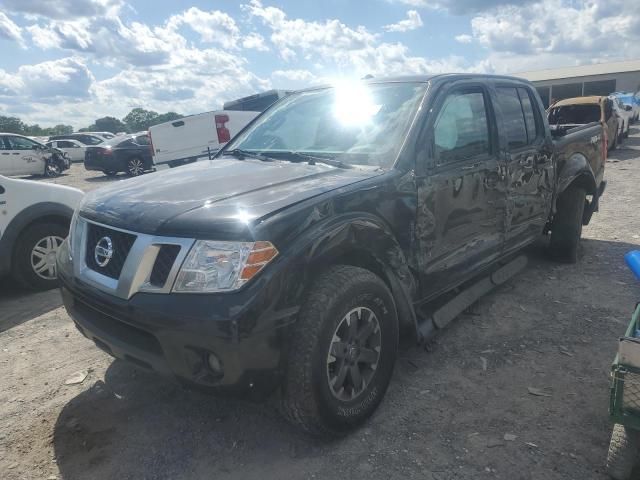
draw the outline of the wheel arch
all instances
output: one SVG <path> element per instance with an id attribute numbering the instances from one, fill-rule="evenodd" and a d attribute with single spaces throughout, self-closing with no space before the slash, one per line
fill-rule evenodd
<path id="1" fill-rule="evenodd" d="M 73 210 L 68 206 L 51 202 L 42 202 L 30 206 L 23 210 L 11 220 L 0 239 L 0 274 L 8 273 L 11 269 L 11 261 L 13 257 L 16 242 L 22 232 L 37 222 L 41 222 L 45 221 L 59 224 L 64 226 L 68 226 L 73 215 Z"/>
<path id="2" fill-rule="evenodd" d="M 415 295 L 416 287 L 413 275 L 409 269 L 404 253 L 390 230 L 382 220 L 370 215 L 354 217 L 350 215 L 337 221 L 332 219 L 331 225 L 323 224 L 306 233 L 299 251 L 293 260 L 293 265 L 305 265 L 298 275 L 292 275 L 289 280 L 291 289 L 296 289 L 296 284 L 304 286 L 300 289 L 299 302 L 303 302 L 317 277 L 329 268 L 336 265 L 348 265 L 362 268 L 372 272 L 386 284 L 394 299 L 400 328 L 410 330 L 413 334 L 417 334 L 417 322 L 412 300 Z"/>

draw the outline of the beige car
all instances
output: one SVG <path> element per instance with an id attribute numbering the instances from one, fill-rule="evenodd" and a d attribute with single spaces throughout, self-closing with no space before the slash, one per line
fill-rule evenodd
<path id="1" fill-rule="evenodd" d="M 554 103 L 547 111 L 549 124 L 552 132 L 564 131 L 591 123 L 598 122 L 602 124 L 608 144 L 608 149 L 611 150 L 617 148 L 619 137 L 619 121 L 614 111 L 613 101 L 609 98 L 605 96 L 586 96 L 565 99 Z"/>

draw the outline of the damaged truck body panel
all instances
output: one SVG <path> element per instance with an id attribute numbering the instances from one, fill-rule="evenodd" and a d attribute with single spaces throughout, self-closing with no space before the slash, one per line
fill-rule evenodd
<path id="1" fill-rule="evenodd" d="M 267 393 L 280 388 L 289 417 L 310 432 L 343 433 L 368 417 L 382 398 L 391 376 L 399 329 L 411 331 L 421 340 L 445 325 L 472 302 L 525 266 L 515 253 L 548 230 L 563 254 L 574 253 L 578 226 L 567 223 L 568 209 L 582 207 L 587 222 L 603 189 L 602 126 L 591 125 L 553 140 L 538 94 L 528 82 L 514 78 L 477 75 L 442 75 L 364 81 L 343 93 L 340 87 L 319 87 L 286 96 L 255 119 L 212 160 L 118 184 L 89 194 L 76 214 L 72 230 L 57 259 L 65 305 L 81 332 L 110 354 L 178 378 L 188 384 L 235 392 Z"/>

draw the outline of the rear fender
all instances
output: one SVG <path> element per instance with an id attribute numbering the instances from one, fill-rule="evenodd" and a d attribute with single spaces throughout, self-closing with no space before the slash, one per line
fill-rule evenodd
<path id="1" fill-rule="evenodd" d="M 596 194 L 597 188 L 595 176 L 587 159 L 582 153 L 573 153 L 570 157 L 565 160 L 559 170 L 558 177 L 557 196 L 561 195 L 570 185 L 577 185 L 585 189 L 588 195 Z"/>

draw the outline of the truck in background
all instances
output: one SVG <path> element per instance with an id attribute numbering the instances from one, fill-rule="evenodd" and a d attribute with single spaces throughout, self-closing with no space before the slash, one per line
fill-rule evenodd
<path id="1" fill-rule="evenodd" d="M 167 164 L 172 167 L 194 162 L 203 158 L 209 158 L 218 152 L 222 146 L 232 138 L 254 118 L 277 100 L 292 92 L 283 90 L 270 90 L 265 92 L 227 102 L 223 106 L 223 110 L 202 113 L 185 117 L 150 127 L 149 132 L 152 146 L 153 158 L 155 165 Z"/>

